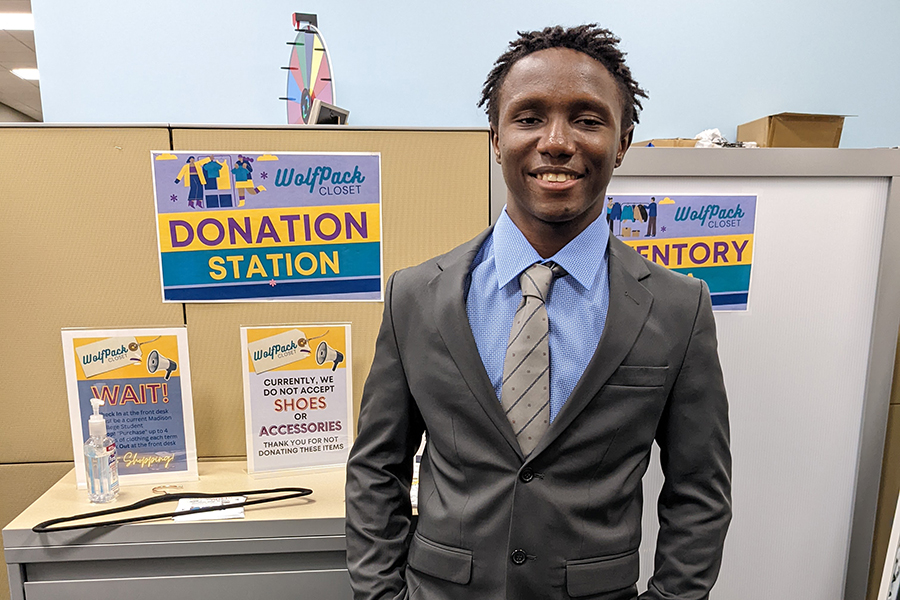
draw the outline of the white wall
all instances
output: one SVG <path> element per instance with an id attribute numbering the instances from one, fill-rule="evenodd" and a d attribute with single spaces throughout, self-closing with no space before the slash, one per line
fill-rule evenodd
<path id="1" fill-rule="evenodd" d="M 535 0 L 460 0 L 450 3 L 397 0 L 377 2 L 358 0 L 267 0 L 262 2 L 227 0 L 78 0 L 32 0 L 44 117 L 46 122 L 145 122 L 283 124 L 286 71 L 293 11 L 316 12 L 333 61 L 338 104 L 351 110 L 351 124 L 399 126 L 484 126 L 485 116 L 475 105 L 486 73 L 518 29 L 533 29 L 556 23 L 572 25 L 596 20 L 622 37 L 635 78 L 651 93 L 635 138 L 691 136 L 713 126 L 734 140 L 736 125 L 772 113 L 787 111 L 858 115 L 845 123 L 842 148 L 899 145 L 900 47 L 897 42 L 900 8 L 898 0 L 864 0 L 855 4 L 830 0 L 711 0 L 619 2 L 580 0 L 553 3 Z"/>

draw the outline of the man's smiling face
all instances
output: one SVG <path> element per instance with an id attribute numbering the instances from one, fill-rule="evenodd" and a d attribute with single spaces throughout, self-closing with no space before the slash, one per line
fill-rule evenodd
<path id="1" fill-rule="evenodd" d="M 576 235 L 601 214 L 604 206 L 605 193 L 614 168 L 619 165 L 630 143 L 631 130 L 622 131 L 623 103 L 616 81 L 603 65 L 586 54 L 566 48 L 552 48 L 527 55 L 514 63 L 500 86 L 498 118 L 491 132 L 493 149 L 501 165 L 508 190 L 507 213 L 531 242 L 530 232 L 539 237 L 542 229 L 564 224 L 572 225 Z"/>

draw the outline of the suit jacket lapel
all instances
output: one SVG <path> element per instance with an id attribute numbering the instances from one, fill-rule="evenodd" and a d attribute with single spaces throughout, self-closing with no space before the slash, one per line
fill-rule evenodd
<path id="1" fill-rule="evenodd" d="M 492 232 L 491 227 L 474 239 L 439 259 L 437 265 L 441 272 L 428 284 L 434 301 L 433 306 L 435 322 L 442 339 L 469 389 L 481 404 L 485 412 L 514 451 L 521 457 L 521 450 L 484 367 L 469 323 L 465 305 L 465 290 L 471 264 L 485 239 Z"/>
<path id="2" fill-rule="evenodd" d="M 597 348 L 583 375 L 532 455 L 538 454 L 569 426 L 577 416 L 597 394 L 601 388 L 622 362 L 635 342 L 649 314 L 653 296 L 639 281 L 651 274 L 640 256 L 615 237 L 611 235 L 609 245 L 609 285 L 610 289 L 609 308 L 603 333 Z"/>

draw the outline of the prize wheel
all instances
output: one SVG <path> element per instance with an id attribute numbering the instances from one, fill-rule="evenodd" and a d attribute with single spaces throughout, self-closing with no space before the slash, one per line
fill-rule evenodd
<path id="1" fill-rule="evenodd" d="M 308 124 L 313 100 L 317 99 L 330 104 L 335 104 L 335 98 L 331 64 L 324 40 L 316 27 L 307 23 L 299 30 L 292 49 L 287 84 L 287 102 L 288 124 Z"/>

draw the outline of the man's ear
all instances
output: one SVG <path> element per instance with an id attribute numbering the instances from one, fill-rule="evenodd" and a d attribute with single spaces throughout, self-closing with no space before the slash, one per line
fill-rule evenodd
<path id="1" fill-rule="evenodd" d="M 631 144 L 633 139 L 634 125 L 632 124 L 622 135 L 619 141 L 615 166 L 616 168 L 620 166 L 623 160 L 625 155 Z"/>
<path id="2" fill-rule="evenodd" d="M 496 162 L 499 164 L 501 163 L 501 156 L 500 152 L 498 135 L 496 130 L 492 125 L 490 128 L 490 134 L 491 144 Z"/>

